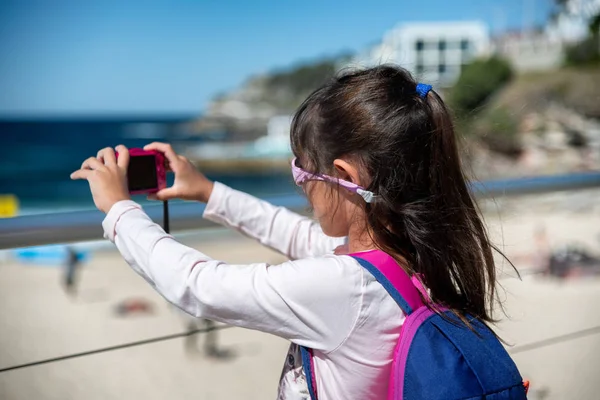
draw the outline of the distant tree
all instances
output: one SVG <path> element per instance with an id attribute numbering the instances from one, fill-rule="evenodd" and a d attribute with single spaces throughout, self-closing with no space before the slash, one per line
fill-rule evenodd
<path id="1" fill-rule="evenodd" d="M 312 64 L 306 64 L 284 71 L 275 73 L 268 78 L 267 83 L 268 87 L 273 88 L 284 87 L 294 93 L 303 92 L 307 90 L 311 90 L 317 88 L 336 73 L 337 67 L 336 60 L 328 59 Z"/>
<path id="2" fill-rule="evenodd" d="M 314 61 L 301 63 L 283 70 L 274 71 L 266 76 L 264 86 L 266 90 L 265 93 L 268 97 L 267 101 L 273 102 L 276 106 L 290 112 L 294 110 L 312 91 L 321 86 L 328 80 L 335 76 L 341 66 L 345 64 L 352 56 L 345 53 L 337 56 L 329 57 Z"/>
<path id="3" fill-rule="evenodd" d="M 554 0 L 555 6 L 554 15 L 555 19 L 558 15 L 563 14 L 580 17 L 587 21 L 590 35 L 594 35 L 597 34 L 600 28 L 600 1 L 596 0 Z"/>
<path id="4" fill-rule="evenodd" d="M 585 65 L 594 65 L 600 62 L 600 35 L 597 33 L 590 35 L 580 42 L 567 47 L 565 53 L 565 64 L 570 66 Z"/>
<path id="5" fill-rule="evenodd" d="M 600 62 L 600 0 L 554 0 L 556 8 L 555 13 L 555 17 L 561 14 L 570 15 L 575 17 L 582 18 L 587 22 L 589 35 L 580 42 L 567 47 L 565 57 L 567 65 L 578 65 L 595 64 Z"/>
<path id="6" fill-rule="evenodd" d="M 464 67 L 457 82 L 450 91 L 449 96 L 449 102 L 456 115 L 462 119 L 467 118 L 475 114 L 480 107 L 499 89 L 505 85 L 513 76 L 513 72 L 509 63 L 501 58 L 494 56 L 494 57 L 474 61 Z"/>

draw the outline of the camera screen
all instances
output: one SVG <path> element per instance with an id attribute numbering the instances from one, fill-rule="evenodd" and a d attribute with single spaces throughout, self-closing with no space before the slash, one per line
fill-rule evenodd
<path id="1" fill-rule="evenodd" d="M 158 184 L 157 179 L 156 163 L 155 156 L 150 155 L 146 156 L 137 156 L 131 157 L 128 169 L 128 185 L 130 191 L 139 191 L 157 188 Z"/>

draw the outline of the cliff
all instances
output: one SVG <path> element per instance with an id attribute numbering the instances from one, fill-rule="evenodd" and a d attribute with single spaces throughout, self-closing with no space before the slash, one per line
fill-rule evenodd
<path id="1" fill-rule="evenodd" d="M 311 62 L 306 62 L 287 68 L 274 71 L 268 74 L 252 77 L 236 90 L 216 97 L 210 104 L 203 118 L 196 125 L 196 131 L 201 134 L 216 130 L 227 131 L 227 140 L 231 141 L 246 140 L 252 140 L 265 134 L 267 122 L 272 116 L 293 114 L 295 110 L 308 95 L 330 78 L 350 59 L 350 55 L 345 54 L 326 58 Z"/>
<path id="2" fill-rule="evenodd" d="M 555 71 L 518 75 L 498 90 L 476 113 L 469 124 L 465 126 L 458 120 L 459 134 L 464 137 L 462 144 L 465 162 L 478 178 L 486 178 L 568 172 L 600 168 L 600 67 L 570 67 Z M 229 142 L 248 142 L 265 135 L 268 120 L 274 116 L 291 114 L 310 93 L 348 63 L 350 56 L 345 55 L 302 64 L 263 75 L 252 77 L 238 89 L 214 99 L 202 120 L 197 122 L 195 128 L 199 135 L 217 131 L 223 132 L 222 138 Z"/>

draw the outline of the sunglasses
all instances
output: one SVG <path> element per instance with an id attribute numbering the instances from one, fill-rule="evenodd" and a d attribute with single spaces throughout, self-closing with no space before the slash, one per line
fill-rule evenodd
<path id="1" fill-rule="evenodd" d="M 303 169 L 297 166 L 297 158 L 294 158 L 291 163 L 292 174 L 295 182 L 299 186 L 308 181 L 321 181 L 335 183 L 348 190 L 361 196 L 367 203 L 372 203 L 378 197 L 372 192 L 365 190 L 365 188 L 350 182 L 323 174 L 314 174 Z"/>

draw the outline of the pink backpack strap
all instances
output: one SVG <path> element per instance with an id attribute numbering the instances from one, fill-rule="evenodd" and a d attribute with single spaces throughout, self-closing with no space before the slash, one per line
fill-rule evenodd
<path id="1" fill-rule="evenodd" d="M 431 301 L 430 296 L 423 284 L 421 280 L 421 274 L 416 274 L 411 277 L 411 282 L 420 293 L 422 297 L 423 298 L 424 298 L 426 302 L 430 303 Z"/>
<path id="2" fill-rule="evenodd" d="M 418 278 L 414 277 L 411 279 L 401 266 L 390 256 L 381 250 L 372 250 L 372 251 L 350 254 L 361 266 L 371 273 L 397 303 L 406 315 L 409 315 L 418 309 L 424 306 L 420 293 L 426 298 L 428 298 L 427 292 Z M 313 355 L 311 349 L 301 347 L 301 351 L 303 363 L 303 367 L 311 400 L 318 400 Z"/>
<path id="3" fill-rule="evenodd" d="M 380 250 L 372 250 L 372 251 L 350 254 L 354 258 L 366 269 L 371 273 L 397 303 L 407 316 L 424 305 L 420 292 L 426 297 L 427 295 L 420 281 L 414 277 L 411 279 L 401 266 L 391 256 Z"/>

